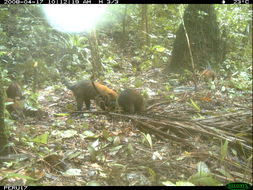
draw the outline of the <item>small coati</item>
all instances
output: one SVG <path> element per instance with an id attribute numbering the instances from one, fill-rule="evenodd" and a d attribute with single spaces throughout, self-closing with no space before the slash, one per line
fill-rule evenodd
<path id="1" fill-rule="evenodd" d="M 120 93 L 118 98 L 117 101 L 119 106 L 123 108 L 124 112 L 131 113 L 129 114 L 137 113 L 143 111 L 144 111 L 145 107 L 144 99 L 143 97 L 140 93 L 133 89 L 126 89 Z"/>
<path id="2" fill-rule="evenodd" d="M 215 72 L 211 69 L 206 69 L 201 73 L 200 77 L 204 79 L 206 81 L 210 80 L 208 79 L 214 80 L 216 76 Z"/>
<path id="3" fill-rule="evenodd" d="M 22 92 L 20 87 L 16 82 L 12 82 L 8 87 L 6 91 L 7 97 L 13 99 L 14 99 L 18 97 L 21 99 L 23 98 Z"/>
<path id="4" fill-rule="evenodd" d="M 116 101 L 117 95 L 117 93 L 106 86 L 101 84 L 97 82 L 92 82 L 88 80 L 84 80 L 80 81 L 75 84 L 72 85 L 68 83 L 64 78 L 63 80 L 63 82 L 67 87 L 69 89 L 72 91 L 76 99 L 77 105 L 77 110 L 80 111 L 81 111 L 83 106 L 83 102 L 85 102 L 86 108 L 86 109 L 90 110 L 90 100 L 92 99 L 94 100 L 100 96 L 104 97 L 106 100 L 106 102 L 112 101 Z M 102 107 L 100 108 L 105 110 L 105 107 L 100 105 L 98 106 Z M 95 86 L 96 88 L 93 87 Z"/>

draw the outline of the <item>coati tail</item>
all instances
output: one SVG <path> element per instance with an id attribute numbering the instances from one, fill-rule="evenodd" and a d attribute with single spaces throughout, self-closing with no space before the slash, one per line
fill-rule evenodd
<path id="1" fill-rule="evenodd" d="M 92 84 L 94 88 L 99 95 L 101 95 L 99 91 L 96 86 L 94 81 L 91 81 Z"/>

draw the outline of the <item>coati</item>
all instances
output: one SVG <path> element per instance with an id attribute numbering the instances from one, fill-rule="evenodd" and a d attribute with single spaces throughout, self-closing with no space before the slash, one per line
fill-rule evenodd
<path id="1" fill-rule="evenodd" d="M 120 93 L 118 98 L 117 101 L 119 106 L 123 108 L 124 112 L 130 113 L 131 114 L 140 112 L 144 110 L 145 109 L 144 100 L 143 96 L 140 93 L 133 89 L 126 89 Z"/>
<path id="2" fill-rule="evenodd" d="M 21 100 L 23 97 L 20 86 L 15 82 L 12 82 L 7 89 L 6 92 L 8 98 L 15 99 L 17 97 L 19 97 Z"/>
<path id="3" fill-rule="evenodd" d="M 115 110 L 116 106 L 116 100 L 118 96 L 118 94 L 114 91 L 105 86 L 98 83 L 91 81 L 93 82 L 91 82 L 95 90 L 97 91 L 98 95 L 95 99 L 96 104 L 99 105 L 100 108 L 106 111 L 111 111 Z"/>
<path id="4" fill-rule="evenodd" d="M 16 116 L 20 116 L 24 118 L 23 109 L 24 111 L 24 104 L 22 100 L 25 97 L 22 94 L 21 88 L 20 87 L 16 82 L 12 82 L 8 87 L 6 90 L 6 93 L 7 97 L 5 101 L 6 107 L 9 113 L 15 117 Z M 14 116 L 13 114 L 14 112 Z"/>
<path id="5" fill-rule="evenodd" d="M 23 114 L 24 108 L 24 104 L 22 100 L 18 100 L 10 98 L 7 98 L 5 101 L 6 108 L 8 111 L 14 118 L 18 116 L 24 118 L 24 112 Z"/>
<path id="6" fill-rule="evenodd" d="M 211 69 L 206 69 L 201 73 L 200 77 L 204 79 L 206 81 L 208 81 L 210 79 L 214 80 L 216 76 L 215 72 Z"/>
<path id="7" fill-rule="evenodd" d="M 83 102 L 85 102 L 86 108 L 86 109 L 90 110 L 90 101 L 91 99 L 95 100 L 97 97 L 101 96 L 106 98 L 108 100 L 106 101 L 112 100 L 116 101 L 117 95 L 117 93 L 106 86 L 101 84 L 97 82 L 94 82 L 94 83 L 88 80 L 84 80 L 80 81 L 73 85 L 69 84 L 64 78 L 63 81 L 63 82 L 67 87 L 69 89 L 72 91 L 76 99 L 77 105 L 77 110 L 80 111 L 81 111 L 83 106 Z M 102 109 L 104 109 L 106 108 L 100 105 Z M 93 87 L 95 86 L 96 88 Z"/>

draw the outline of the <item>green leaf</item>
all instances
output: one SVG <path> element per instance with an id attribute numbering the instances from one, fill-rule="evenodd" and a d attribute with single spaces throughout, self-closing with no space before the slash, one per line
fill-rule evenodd
<path id="1" fill-rule="evenodd" d="M 88 130 L 83 132 L 84 138 L 96 138 L 99 136 L 95 134 L 91 131 Z"/>
<path id="2" fill-rule="evenodd" d="M 68 156 L 68 160 L 70 160 L 77 157 L 83 153 L 81 152 L 76 152 L 75 151 L 71 152 Z"/>
<path id="3" fill-rule="evenodd" d="M 86 186 L 101 186 L 101 184 L 99 182 L 95 181 L 91 181 L 87 183 Z"/>
<path id="4" fill-rule="evenodd" d="M 154 45 L 152 49 L 156 51 L 157 52 L 164 52 L 165 50 L 165 48 L 161 46 L 157 45 L 155 47 Z"/>
<path id="5" fill-rule="evenodd" d="M 148 143 L 151 149 L 153 148 L 152 139 L 150 135 L 149 134 L 145 135 L 147 134 L 142 133 L 145 138 L 145 139 Z"/>
<path id="6" fill-rule="evenodd" d="M 120 137 L 118 136 L 116 136 L 113 141 L 113 145 L 116 146 L 118 146 L 121 142 Z"/>
<path id="7" fill-rule="evenodd" d="M 213 90 L 215 90 L 216 87 L 214 83 L 211 83 L 210 89 Z"/>
<path id="8" fill-rule="evenodd" d="M 170 181 L 165 181 L 161 183 L 164 185 L 167 186 L 175 186 L 175 184 Z"/>
<path id="9" fill-rule="evenodd" d="M 131 143 L 130 142 L 127 146 L 128 153 L 131 155 L 134 154 L 134 149 Z"/>
<path id="10" fill-rule="evenodd" d="M 210 171 L 207 165 L 203 162 L 199 162 L 197 165 L 197 169 L 200 174 L 202 173 L 206 174 L 211 172 Z"/>
<path id="11" fill-rule="evenodd" d="M 191 99 L 190 99 L 192 107 L 196 109 L 197 111 L 201 111 L 200 107 L 196 104 L 198 103 L 196 103 Z"/>
<path id="12" fill-rule="evenodd" d="M 69 113 L 57 113 L 53 115 L 56 116 L 61 117 L 68 116 L 69 116 Z"/>
<path id="13" fill-rule="evenodd" d="M 223 159 L 227 156 L 228 148 L 228 142 L 227 139 L 223 145 L 221 145 L 221 160 L 225 160 Z"/>
<path id="14" fill-rule="evenodd" d="M 223 169 L 221 168 L 217 168 L 216 170 L 220 172 L 222 174 L 229 179 L 233 179 L 233 177 L 234 176 L 230 175 L 230 173 L 229 173 Z"/>
<path id="15" fill-rule="evenodd" d="M 111 155 L 115 155 L 121 150 L 123 146 L 121 145 L 118 146 L 110 148 L 110 150 L 109 154 Z"/>
<path id="16" fill-rule="evenodd" d="M 69 169 L 63 174 L 73 176 L 81 175 L 81 171 L 82 173 L 81 169 L 71 169 L 73 168 Z"/>
<path id="17" fill-rule="evenodd" d="M 96 148 L 94 148 L 90 145 L 88 145 L 87 148 L 90 154 L 91 161 L 96 161 L 96 159 L 97 151 L 94 149 Z"/>
<path id="18" fill-rule="evenodd" d="M 176 181 L 176 186 L 196 186 L 194 184 L 187 181 L 178 181 L 177 183 Z"/>
<path id="19" fill-rule="evenodd" d="M 207 186 L 217 186 L 221 185 L 220 182 L 217 181 L 217 180 L 210 176 L 200 176 L 193 178 L 189 181 L 192 183 L 196 185 Z"/>
<path id="20" fill-rule="evenodd" d="M 74 124 L 74 120 L 72 119 L 67 119 L 66 122 L 67 125 L 73 125 Z"/>
<path id="21" fill-rule="evenodd" d="M 49 134 L 48 133 L 44 133 L 44 134 L 38 136 L 33 139 L 32 138 L 32 142 L 46 144 L 48 143 L 48 138 Z"/>
<path id="22" fill-rule="evenodd" d="M 209 169 L 207 165 L 203 162 L 199 162 L 197 165 L 197 168 L 198 172 L 190 177 L 190 182 L 196 185 L 211 186 L 216 186 L 220 185 L 220 182 L 219 182 L 211 176 L 210 170 Z"/>
<path id="23" fill-rule="evenodd" d="M 139 79 L 136 79 L 134 83 L 135 87 L 138 88 L 142 86 L 143 85 L 143 81 Z"/>
<path id="24" fill-rule="evenodd" d="M 153 169 L 149 168 L 147 168 L 148 172 L 150 176 L 150 180 L 153 181 L 157 180 L 156 179 L 156 175 L 157 175 L 155 171 Z"/>
<path id="25" fill-rule="evenodd" d="M 15 103 L 13 102 L 5 102 L 5 104 L 4 102 L 5 106 L 11 105 Z"/>
<path id="26" fill-rule="evenodd" d="M 7 179 L 16 177 L 19 178 L 29 180 L 35 181 L 38 180 L 29 176 L 19 174 L 15 173 L 8 173 L 4 175 L 4 178 L 9 178 Z"/>
<path id="27" fill-rule="evenodd" d="M 62 138 L 69 138 L 74 136 L 78 133 L 77 132 L 76 130 L 67 130 L 65 131 L 64 131 L 60 134 Z"/>
<path id="28" fill-rule="evenodd" d="M 97 140 L 92 143 L 91 145 L 93 148 L 97 148 L 100 143 L 98 138 Z"/>

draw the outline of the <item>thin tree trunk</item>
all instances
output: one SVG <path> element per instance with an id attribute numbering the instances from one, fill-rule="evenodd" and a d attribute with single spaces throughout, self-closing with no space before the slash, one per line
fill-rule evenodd
<path id="1" fill-rule="evenodd" d="M 3 85 L 2 74 L 0 70 L 0 154 L 1 156 L 4 155 L 8 154 L 8 150 L 7 146 L 8 142 L 7 138 L 5 125 L 4 120 L 4 112 L 5 108 L 4 107 L 4 92 Z"/>
<path id="2" fill-rule="evenodd" d="M 127 49 L 123 46 L 126 44 L 126 37 L 127 33 L 126 35 L 126 29 L 127 15 L 127 5 L 125 5 L 124 13 L 123 20 L 122 32 L 122 36 L 121 47 L 124 48 L 124 53 L 126 50 Z"/>
<path id="3" fill-rule="evenodd" d="M 150 41 L 148 33 L 149 34 L 148 18 L 148 6 L 149 5 L 145 4 L 144 9 L 144 14 L 145 18 L 144 16 L 145 20 L 145 29 L 146 41 L 146 45 L 149 46 L 150 45 Z"/>
<path id="4" fill-rule="evenodd" d="M 91 52 L 91 59 L 92 59 L 91 61 L 93 69 L 93 76 L 90 78 L 94 80 L 95 79 L 100 78 L 100 77 L 102 74 L 102 68 L 101 61 L 99 53 L 98 44 L 96 34 L 95 28 L 94 30 L 92 30 L 90 34 L 88 39 L 89 39 L 90 48 Z"/>
<path id="5" fill-rule="evenodd" d="M 149 45 L 150 42 L 148 34 L 149 33 L 148 22 L 148 13 L 147 15 L 148 11 L 147 12 L 148 8 L 148 5 L 146 4 L 142 4 L 144 5 L 140 5 L 141 9 L 141 15 L 140 32 L 140 41 L 141 39 L 140 43 L 141 47 L 144 45 L 150 46 Z"/>

